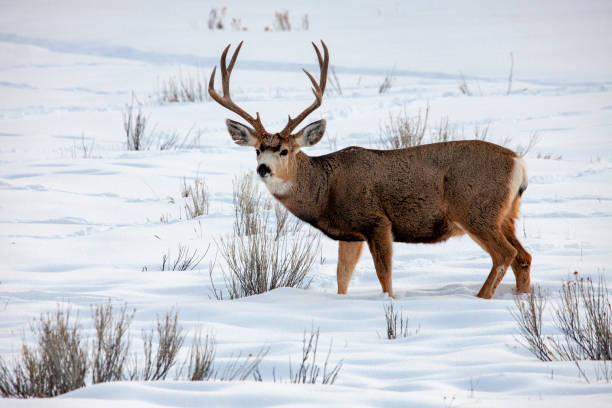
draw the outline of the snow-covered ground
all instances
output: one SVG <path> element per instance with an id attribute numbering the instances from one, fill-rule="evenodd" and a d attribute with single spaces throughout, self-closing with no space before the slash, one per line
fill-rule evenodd
<path id="1" fill-rule="evenodd" d="M 179 406 L 322 406 L 517 407 L 609 407 L 612 402 L 612 384 L 583 381 L 572 362 L 541 362 L 515 342 L 516 326 L 510 314 L 514 277 L 510 271 L 492 301 L 474 297 L 489 271 L 491 258 L 466 236 L 437 245 L 394 245 L 394 284 L 397 306 L 409 318 L 413 336 L 396 341 L 383 340 L 385 304 L 369 253 L 362 255 L 346 297 L 335 295 L 336 242 L 322 237 L 321 255 L 313 269 L 313 282 L 309 290 L 283 289 L 234 301 L 211 300 L 208 265 L 216 256 L 215 240 L 232 231 L 232 179 L 255 168 L 255 152 L 232 144 L 223 120 L 234 115 L 213 102 L 158 104 L 161 82 L 180 75 L 207 78 L 226 44 L 246 40 L 231 80 L 234 100 L 250 112 L 259 111 L 267 129 L 281 129 L 288 113 L 294 115 L 313 101 L 310 86 L 300 67 L 317 72 L 311 41 L 325 39 L 344 95 L 328 92 L 321 107 L 309 120 L 327 118 L 327 136 L 307 153 L 316 155 L 352 145 L 377 147 L 380 122 L 403 110 L 414 116 L 430 105 L 430 124 L 447 117 L 467 134 L 489 124 L 489 138 L 499 142 L 511 138 L 510 147 L 525 145 L 535 131 L 541 140 L 526 157 L 530 175 L 518 226 L 521 241 L 533 256 L 532 282 L 554 292 L 574 270 L 584 275 L 610 275 L 612 260 L 612 6 L 608 1 L 429 2 L 347 1 L 325 3 L 288 1 L 231 2 L 227 7 L 226 30 L 209 31 L 206 23 L 210 8 L 223 6 L 209 2 L 129 1 L 79 2 L 63 1 L 0 2 L 0 356 L 9 360 L 18 354 L 22 340 L 33 341 L 28 328 L 31 319 L 62 305 L 80 312 L 82 324 L 88 329 L 90 306 L 111 300 L 137 308 L 132 329 L 135 337 L 158 316 L 175 307 L 187 332 L 203 328 L 216 334 L 219 359 L 271 347 L 261 369 L 264 382 L 124 382 L 92 386 L 50 400 L 0 400 L 0 406 L 86 406 L 164 407 Z M 287 379 L 289 361 L 300 356 L 303 331 L 319 326 L 324 350 L 333 339 L 332 360 L 345 360 L 335 386 L 272 383 L 272 369 Z M 121 115 L 132 96 L 142 103 L 157 143 L 174 132 L 190 142 L 179 150 L 127 152 Z M 203 175 L 211 194 L 209 215 L 185 221 L 180 194 L 182 180 Z M 158 272 L 163 254 L 181 244 L 210 251 L 197 270 L 186 272 Z M 263 31 L 273 25 L 274 11 L 288 9 L 295 31 Z M 392 69 L 396 78 L 390 91 L 380 96 L 377 88 Z M 230 19 L 239 18 L 248 31 L 232 31 Z M 514 59 L 512 92 L 507 96 L 511 52 Z M 464 79 L 473 95 L 465 96 L 458 89 Z M 309 15 L 310 30 L 299 28 L 304 13 Z M 82 142 L 94 149 L 83 159 Z M 219 267 L 213 278 L 222 284 Z M 545 330 L 553 329 L 549 318 Z"/>

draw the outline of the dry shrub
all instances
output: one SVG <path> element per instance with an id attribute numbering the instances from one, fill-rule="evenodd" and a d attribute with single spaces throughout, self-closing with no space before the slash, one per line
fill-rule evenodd
<path id="1" fill-rule="evenodd" d="M 252 174 L 248 173 L 243 176 L 233 180 L 233 194 L 234 222 L 233 226 L 234 234 L 238 236 L 255 234 L 261 227 L 263 220 L 260 212 L 270 208 L 270 201 L 265 198 L 255 183 Z"/>
<path id="2" fill-rule="evenodd" d="M 218 300 L 227 297 L 233 299 L 262 293 L 280 287 L 293 287 L 304 288 L 309 286 L 310 282 L 307 275 L 316 258 L 319 247 L 319 236 L 302 230 L 302 224 L 296 219 L 288 214 L 287 210 L 278 204 L 274 205 L 270 199 L 264 197 L 249 174 L 234 181 L 234 230 L 233 234 L 218 241 L 218 247 L 227 265 L 227 271 L 223 271 L 226 290 L 226 295 L 222 290 L 218 291 L 213 287 L 213 294 Z M 274 208 L 274 223 L 271 222 L 272 215 L 270 209 Z"/>
<path id="3" fill-rule="evenodd" d="M 159 97 L 159 103 L 165 103 L 194 102 L 203 102 L 207 100 L 207 96 L 205 82 L 206 75 L 198 71 L 184 76 L 180 74 L 176 77 L 171 77 L 167 80 L 162 82 Z"/>
<path id="4" fill-rule="evenodd" d="M 73 145 L 71 153 L 71 158 L 82 158 L 84 159 L 93 158 L 93 151 L 95 143 L 94 139 L 90 139 L 89 143 L 86 142 L 84 134 L 82 132 L 81 137 L 80 143 L 81 144 L 77 145 L 76 140 L 73 140 Z"/>
<path id="5" fill-rule="evenodd" d="M 88 368 L 87 347 L 81 337 L 80 327 L 75 323 L 71 323 L 70 309 L 62 310 L 58 309 L 55 314 L 41 315 L 37 323 L 31 329 L 38 339 L 36 346 L 31 348 L 26 345 L 22 346 L 21 360 L 16 362 L 12 370 L 7 365 L 4 360 L 0 359 L 0 391 L 3 396 L 23 398 L 34 397 L 54 397 L 85 386 L 85 380 Z"/>
<path id="6" fill-rule="evenodd" d="M 275 16 L 274 25 L 275 29 L 281 31 L 289 31 L 291 30 L 291 26 L 289 18 L 289 14 L 288 10 L 281 10 L 283 11 L 279 11 L 275 12 Z"/>
<path id="7" fill-rule="evenodd" d="M 183 185 L 182 196 L 186 198 L 185 209 L 186 218 L 191 219 L 208 214 L 209 206 L 209 194 L 207 190 L 207 186 L 204 179 L 197 176 L 193 181 L 193 185 L 187 185 L 185 180 L 183 180 Z"/>
<path id="8" fill-rule="evenodd" d="M 384 149 L 397 149 L 422 145 L 427 128 L 427 124 L 429 112 L 429 107 L 426 107 L 424 118 L 420 113 L 414 117 L 409 117 L 405 110 L 397 115 L 389 114 L 388 122 L 380 125 L 380 142 Z"/>
<path id="9" fill-rule="evenodd" d="M 396 149 L 419 146 L 428 143 L 439 143 L 460 140 L 473 140 L 488 141 L 490 137 L 490 124 L 475 125 L 470 135 L 464 129 L 452 124 L 448 117 L 442 117 L 438 126 L 429 126 L 429 106 L 427 106 L 423 115 L 420 110 L 417 115 L 411 117 L 404 111 L 395 115 L 391 112 L 387 121 L 379 125 L 379 146 L 384 149 Z M 531 133 L 527 146 L 518 145 L 513 149 L 521 158 L 530 151 L 540 139 L 536 133 Z M 512 141 L 512 137 L 507 137 L 497 144 L 508 146 Z"/>
<path id="10" fill-rule="evenodd" d="M 223 18 L 224 19 L 227 9 L 226 7 L 222 7 L 220 11 L 215 8 L 211 8 L 208 18 L 207 23 L 209 30 L 220 29 L 224 28 Z"/>
<path id="11" fill-rule="evenodd" d="M 285 235 L 292 234 L 296 234 L 300 232 L 304 226 L 303 222 L 291 214 L 282 204 L 276 202 L 274 203 L 275 225 L 275 240 L 279 239 Z"/>
<path id="12" fill-rule="evenodd" d="M 306 331 L 304 331 L 301 361 L 294 372 L 290 362 L 290 380 L 292 383 L 303 384 L 327 384 L 331 385 L 335 382 L 343 364 L 343 360 L 341 360 L 332 368 L 328 370 L 329 363 L 329 359 L 331 355 L 332 344 L 331 343 L 324 363 L 322 376 L 320 378 L 321 368 L 317 361 L 317 352 L 320 332 L 318 328 L 315 331 L 313 328 L 307 340 Z"/>
<path id="13" fill-rule="evenodd" d="M 216 344 L 215 337 L 211 334 L 207 334 L 203 341 L 202 338 L 201 333 L 198 332 L 195 336 L 191 346 L 188 358 L 187 378 L 191 381 L 204 381 L 210 379 L 214 373 L 213 368 L 213 364 L 216 352 Z"/>
<path id="14" fill-rule="evenodd" d="M 403 313 L 396 310 L 393 302 L 391 302 L 384 306 L 384 310 L 386 322 L 386 335 L 388 339 L 406 338 L 411 334 L 408 330 L 408 318 L 403 318 Z"/>
<path id="15" fill-rule="evenodd" d="M 448 117 L 445 117 L 440 120 L 440 125 L 435 129 L 431 131 L 431 142 L 434 143 L 446 142 L 454 140 L 457 138 L 457 130 L 455 126 L 450 126 Z"/>
<path id="16" fill-rule="evenodd" d="M 142 369 L 139 368 L 139 357 L 135 354 L 129 368 L 124 370 L 130 346 L 129 330 L 135 311 L 128 312 L 126 304 L 116 313 L 110 300 L 107 304 L 97 306 L 93 309 L 92 318 L 95 334 L 90 348 L 88 343 L 82 340 L 82 330 L 78 324 L 72 322 L 69 309 L 59 310 L 53 315 L 41 315 L 39 321 L 30 328 L 39 339 L 35 347 L 23 345 L 20 359 L 10 366 L 0 357 L 0 392 L 3 397 L 30 398 L 54 397 L 85 386 L 90 367 L 92 384 L 111 381 L 132 380 L 148 381 L 163 380 L 174 370 L 177 379 L 200 381 L 215 379 L 226 381 L 251 379 L 261 381 L 259 365 L 270 350 L 265 347 L 255 354 L 233 358 L 219 371 L 214 369 L 216 343 L 214 336 L 208 334 L 203 339 L 199 331 L 194 338 L 186 361 L 176 370 L 177 358 L 183 346 L 185 337 L 178 321 L 178 313 L 166 313 L 163 318 L 157 320 L 155 328 L 148 331 L 142 330 L 144 355 L 141 359 Z M 187 366 L 186 376 L 182 371 Z"/>
<path id="17" fill-rule="evenodd" d="M 243 360 L 241 353 L 235 358 L 230 361 L 219 374 L 215 374 L 215 379 L 222 381 L 236 381 L 234 380 L 244 381 L 252 377 L 256 381 L 262 381 L 262 377 L 259 371 L 260 364 L 269 352 L 269 348 L 263 347 L 255 354 L 249 353 Z"/>
<path id="18" fill-rule="evenodd" d="M 392 86 L 393 82 L 395 81 L 395 77 L 394 73 L 395 69 L 395 65 L 390 72 L 383 80 L 383 81 L 379 87 L 379 94 L 383 94 L 389 91 Z"/>
<path id="19" fill-rule="evenodd" d="M 552 153 L 543 153 L 539 152 L 537 156 L 538 159 L 551 160 L 562 160 L 563 156 L 561 155 L 554 156 Z"/>
<path id="20" fill-rule="evenodd" d="M 144 331 L 142 333 L 144 344 L 144 366 L 142 372 L 136 377 L 140 380 L 148 381 L 163 380 L 169 374 L 170 370 L 177 362 L 177 356 L 183 344 L 185 337 L 183 334 L 182 329 L 178 324 L 178 313 L 174 313 L 170 312 L 165 315 L 163 319 L 157 319 L 156 330 Z M 156 340 L 156 347 L 154 347 L 153 340 L 154 336 Z M 135 368 L 137 373 L 137 364 Z"/>
<path id="21" fill-rule="evenodd" d="M 459 86 L 459 89 L 462 94 L 467 96 L 471 96 L 472 94 L 471 90 L 470 90 L 467 82 L 464 76 L 462 74 L 462 79 Z"/>
<path id="22" fill-rule="evenodd" d="M 524 157 L 527 153 L 533 149 L 538 142 L 539 142 L 540 138 L 539 134 L 536 132 L 532 132 L 529 137 L 528 144 L 525 146 L 521 145 L 517 145 L 515 149 L 514 150 L 520 157 Z"/>
<path id="23" fill-rule="evenodd" d="M 533 290 L 525 300 L 515 296 L 516 310 L 510 310 L 519 327 L 519 342 L 542 361 L 562 360 L 574 361 L 581 375 L 589 382 L 587 375 L 582 369 L 579 362 L 583 360 L 595 360 L 604 362 L 602 367 L 595 366 L 597 378 L 610 382 L 612 378 L 606 362 L 612 360 L 612 308 L 609 298 L 609 293 L 603 276 L 594 284 L 590 277 L 582 278 L 575 271 L 575 278 L 562 284 L 559 301 L 553 303 L 554 323 L 561 335 L 555 337 L 542 335 L 542 317 L 546 302 L 546 297 L 539 288 Z"/>
<path id="24" fill-rule="evenodd" d="M 519 330 L 519 336 L 516 340 L 520 343 L 539 359 L 543 361 L 551 361 L 555 358 L 551 349 L 547 346 L 542 333 L 542 315 L 547 301 L 547 297 L 539 287 L 536 287 L 531 290 L 526 299 L 514 295 L 514 299 L 516 310 L 509 310 L 517 323 Z"/>
<path id="25" fill-rule="evenodd" d="M 132 98 L 131 104 L 127 105 L 123 113 L 123 124 L 126 137 L 127 149 L 137 151 L 142 150 L 146 150 L 149 148 L 148 143 L 145 139 L 145 131 L 148 118 L 142 114 L 140 103 L 138 106 L 138 111 L 134 113 L 134 98 Z"/>
<path id="26" fill-rule="evenodd" d="M 281 287 L 307 288 L 312 280 L 307 277 L 309 272 L 317 257 L 320 239 L 301 232 L 292 237 L 282 236 L 278 239 L 274 239 L 274 235 L 268 233 L 264 225 L 256 233 L 246 236 L 232 236 L 220 239 L 219 248 L 222 256 L 227 263 L 228 271 L 224 273 L 225 284 L 228 298 L 234 299 L 266 292 Z M 223 299 L 223 292 L 214 290 L 216 299 Z"/>
<path id="27" fill-rule="evenodd" d="M 512 90 L 513 77 L 514 61 L 513 53 L 511 51 L 510 56 L 510 69 L 509 73 L 507 90 L 506 95 L 510 95 L 510 94 Z"/>
<path id="28" fill-rule="evenodd" d="M 302 16 L 302 30 L 308 30 L 309 28 L 309 16 L 307 13 Z M 333 69 L 332 70 L 333 72 Z"/>
<path id="29" fill-rule="evenodd" d="M 194 270 L 200 263 L 207 253 L 209 248 L 207 247 L 205 251 L 202 253 L 196 248 L 192 252 L 188 246 L 180 245 L 178 247 L 178 255 L 172 260 L 170 251 L 162 256 L 162 264 L 160 268 L 161 271 L 179 271 Z"/>
<path id="30" fill-rule="evenodd" d="M 115 317 L 112 303 L 110 301 L 106 304 L 96 306 L 92 314 L 92 318 L 94 323 L 95 333 L 91 355 L 92 381 L 93 384 L 113 381 L 118 381 L 123 379 L 123 371 L 125 362 L 128 355 L 130 345 L 129 332 L 129 328 L 135 312 L 128 313 L 126 304 L 121 308 L 117 317 Z"/>
<path id="31" fill-rule="evenodd" d="M 595 287 L 591 278 L 576 277 L 574 281 L 568 281 L 562 285 L 560 303 L 555 309 L 555 323 L 563 335 L 564 341 L 553 341 L 553 347 L 562 360 L 612 360 L 612 309 L 605 280 L 602 275 Z"/>
<path id="32" fill-rule="evenodd" d="M 330 69 L 331 74 L 328 79 L 331 86 L 330 90 L 332 94 L 334 93 L 340 96 L 344 95 L 343 94 L 340 82 L 335 70 L 335 66 L 331 64 Z"/>
<path id="33" fill-rule="evenodd" d="M 442 117 L 438 127 L 430 130 L 430 137 L 431 143 L 447 142 L 457 140 L 476 140 L 485 141 L 488 139 L 489 123 L 481 127 L 477 125 L 473 128 L 473 134 L 471 136 L 466 136 L 462 128 L 460 132 L 456 125 L 451 125 L 448 117 Z M 506 144 L 510 141 L 505 141 L 502 145 Z"/>

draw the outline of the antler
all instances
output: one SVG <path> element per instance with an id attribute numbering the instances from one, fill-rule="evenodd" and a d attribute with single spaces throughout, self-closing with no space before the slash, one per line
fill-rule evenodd
<path id="1" fill-rule="evenodd" d="M 231 44 L 226 47 L 222 53 L 220 62 L 222 82 L 223 98 L 214 90 L 214 84 L 216 69 L 216 65 L 211 73 L 208 90 L 211 97 L 221 105 L 230 110 L 236 113 L 243 118 L 254 127 L 258 134 L 267 134 L 261 122 L 258 111 L 256 114 L 256 118 L 254 118 L 233 102 L 230 96 L 229 85 L 230 76 L 243 42 L 242 40 L 234 52 L 228 68 L 226 65 L 226 57 Z"/>
<path id="2" fill-rule="evenodd" d="M 312 90 L 316 100 L 305 110 L 293 119 L 289 116 L 287 125 L 285 127 L 280 133 L 281 137 L 288 138 L 293 130 L 311 113 L 321 105 L 323 94 L 325 90 L 329 58 L 328 50 L 325 43 L 321 40 L 321 42 L 324 52 L 324 57 L 322 57 L 320 52 L 314 42 L 312 44 L 316 52 L 320 68 L 320 79 L 318 84 L 313 76 L 309 72 L 304 69 L 303 70 L 311 81 L 313 86 Z"/>

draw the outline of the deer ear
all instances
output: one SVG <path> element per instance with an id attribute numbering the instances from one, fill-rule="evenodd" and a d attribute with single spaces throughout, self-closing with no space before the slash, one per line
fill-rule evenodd
<path id="1" fill-rule="evenodd" d="M 244 146 L 254 146 L 258 140 L 254 137 L 255 133 L 253 129 L 238 122 L 226 118 L 226 125 L 230 135 L 236 144 Z"/>
<path id="2" fill-rule="evenodd" d="M 306 126 L 294 136 L 296 143 L 301 147 L 306 147 L 311 146 L 319 142 L 323 135 L 325 131 L 326 127 L 326 121 L 323 119 L 312 123 Z"/>

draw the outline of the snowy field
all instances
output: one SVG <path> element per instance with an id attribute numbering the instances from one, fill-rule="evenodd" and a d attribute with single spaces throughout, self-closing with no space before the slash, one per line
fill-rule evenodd
<path id="1" fill-rule="evenodd" d="M 259 111 L 267 130 L 282 129 L 288 114 L 295 115 L 313 101 L 309 82 L 300 67 L 319 73 L 310 41 L 326 41 L 343 95 L 328 89 L 322 105 L 306 122 L 327 118 L 327 134 L 306 153 L 317 156 L 347 146 L 379 147 L 379 124 L 402 110 L 413 116 L 429 107 L 432 127 L 445 118 L 468 134 L 489 125 L 489 140 L 525 146 L 535 131 L 541 140 L 526 156 L 530 177 L 517 227 L 520 240 L 533 256 L 532 281 L 554 294 L 575 270 L 586 276 L 611 275 L 612 248 L 612 5 L 607 1 L 436 2 L 340 1 L 325 3 L 295 1 L 228 2 L 224 30 L 208 30 L 208 11 L 223 4 L 198 1 L 109 1 L 99 2 L 45 1 L 0 1 L 0 288 L 0 355 L 9 361 L 18 355 L 23 340 L 35 341 L 27 327 L 38 315 L 70 305 L 90 335 L 90 306 L 111 301 L 137 308 L 132 328 L 136 351 L 141 328 L 149 328 L 154 319 L 174 308 L 187 334 L 202 329 L 216 334 L 218 359 L 271 348 L 260 369 L 265 382 L 121 382 L 90 386 L 50 400 L 0 400 L 1 407 L 202 407 L 326 406 L 433 407 L 611 407 L 612 383 L 583 381 L 572 362 L 541 362 L 515 342 L 516 325 L 510 313 L 515 278 L 510 270 L 492 301 L 475 298 L 490 269 L 490 257 L 466 236 L 436 246 L 395 244 L 393 273 L 397 307 L 407 316 L 414 334 L 402 340 L 386 341 L 383 306 L 390 302 L 381 293 L 370 254 L 364 251 L 346 296 L 336 296 L 337 243 L 323 237 L 309 290 L 285 288 L 235 301 L 212 300 L 208 266 L 217 256 L 216 240 L 232 232 L 232 179 L 256 168 L 253 149 L 234 146 L 225 128 L 225 117 L 238 118 L 214 102 L 159 104 L 160 84 L 172 77 L 200 75 L 205 82 L 225 45 L 246 40 L 231 79 L 233 99 L 251 113 Z M 333 340 L 331 361 L 345 361 L 335 385 L 302 385 L 272 382 L 272 370 L 287 379 L 289 362 L 300 358 L 303 332 L 320 326 L 320 347 L 326 351 Z M 121 115 L 134 96 L 149 119 L 152 145 L 148 151 L 127 151 Z M 211 196 L 209 213 L 194 220 L 185 220 L 181 185 L 197 176 L 204 177 Z M 210 250 L 197 269 L 185 272 L 159 272 L 162 256 L 180 245 Z M 286 32 L 274 30 L 274 12 L 287 8 L 294 30 Z M 179 148 L 160 151 L 157 146 L 173 133 L 186 142 Z M 379 95 L 379 86 L 392 70 L 395 79 L 389 92 Z M 249 31 L 235 31 L 229 25 L 234 17 Z M 512 54 L 514 60 L 512 90 L 507 94 Z M 310 29 L 301 29 L 300 19 L 307 12 Z M 548 313 L 544 332 L 554 330 Z M 219 265 L 212 278 L 222 285 Z M 472 95 L 459 91 L 464 80 Z M 90 150 L 84 159 L 83 143 Z"/>

